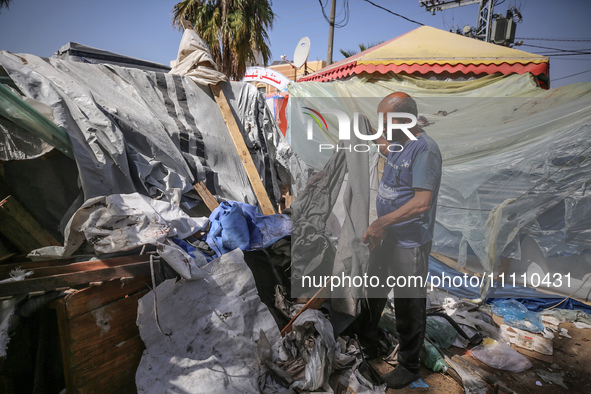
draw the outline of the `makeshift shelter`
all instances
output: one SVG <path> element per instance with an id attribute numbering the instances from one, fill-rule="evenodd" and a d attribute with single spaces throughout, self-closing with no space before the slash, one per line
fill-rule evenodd
<path id="1" fill-rule="evenodd" d="M 589 179 L 591 122 L 591 84 L 577 84 L 550 90 L 540 90 L 532 74 L 492 75 L 470 81 L 436 81 L 390 73 L 386 76 L 363 75 L 346 81 L 297 83 L 290 86 L 289 135 L 292 146 L 310 166 L 320 171 L 330 159 L 339 143 L 339 121 L 330 111 L 340 110 L 352 120 L 354 111 L 363 114 L 378 128 L 376 109 L 380 100 L 392 91 L 403 91 L 416 98 L 419 110 L 419 120 L 423 129 L 437 141 L 443 154 L 443 176 L 439 199 L 433 249 L 457 260 L 457 265 L 480 273 L 513 275 L 517 283 L 526 283 L 543 289 L 555 297 L 562 295 L 587 300 L 591 286 L 588 273 L 591 268 L 590 200 L 586 190 Z M 310 108 L 321 113 L 328 124 L 319 127 L 313 122 L 313 138 L 309 139 Z M 350 201 L 339 212 L 341 225 L 349 222 L 359 205 Z M 373 182 L 374 175 L 367 173 L 354 177 L 356 183 L 366 176 Z M 571 285 L 548 278 L 566 278 L 568 274 Z M 303 257 L 300 268 L 304 273 L 309 267 Z M 333 178 L 329 186 L 341 188 Z M 369 153 L 370 157 L 377 154 L 375 145 Z M 325 234 L 326 228 L 319 228 L 318 233 Z M 335 173 L 323 174 L 330 179 Z"/>
<path id="2" fill-rule="evenodd" d="M 63 357 L 62 381 L 71 390 L 135 392 L 134 375 L 144 348 L 135 321 L 138 299 L 146 293 L 148 282 L 154 288 L 165 277 L 202 279 L 200 267 L 217 258 L 208 243 L 222 251 L 264 249 L 290 233 L 290 218 L 276 213 L 283 188 L 295 194 L 306 182 L 306 168 L 290 148 L 274 122 L 263 97 L 252 84 L 232 82 L 215 70 L 205 44 L 193 30 L 186 30 L 180 47 L 178 60 L 170 73 L 159 72 L 139 61 L 101 51 L 92 63 L 71 46 L 49 59 L 0 51 L 0 128 L 2 169 L 0 211 L 2 217 L 0 250 L 7 261 L 1 266 L 0 357 L 6 356 L 6 346 L 15 328 L 13 316 L 29 317 L 52 300 L 57 313 L 44 309 L 42 323 L 51 325 L 51 332 L 40 331 L 31 335 L 45 338 L 42 347 L 21 352 L 9 349 L 11 363 L 33 352 L 39 355 L 38 364 L 10 372 L 11 382 L 19 376 L 27 391 L 41 390 L 46 381 L 32 377 L 36 370 L 46 373 L 39 363 L 48 363 L 59 375 L 58 361 L 42 358 L 48 352 Z M 241 253 L 236 251 L 238 262 L 229 270 L 248 277 L 249 304 L 256 312 L 264 309 Z M 16 229 L 36 242 L 22 243 L 13 251 Z M 268 327 L 276 324 L 269 313 L 259 319 Z M 51 335 L 56 335 L 58 325 L 60 341 L 46 340 Z M 207 238 L 199 239 L 210 227 L 215 230 Z M 48 228 L 58 238 L 45 237 Z M 205 216 L 214 211 L 211 223 Z M 53 385 L 61 384 L 56 374 Z"/>
<path id="3" fill-rule="evenodd" d="M 425 77 L 433 77 L 441 79 L 451 78 L 452 79 L 478 77 L 498 73 L 505 75 L 530 73 L 546 88 L 549 83 L 549 59 L 546 57 L 465 37 L 428 26 L 423 26 L 333 64 L 303 78 L 299 82 L 309 81 L 320 82 L 344 79 L 351 76 L 362 76 L 392 73 Z"/>

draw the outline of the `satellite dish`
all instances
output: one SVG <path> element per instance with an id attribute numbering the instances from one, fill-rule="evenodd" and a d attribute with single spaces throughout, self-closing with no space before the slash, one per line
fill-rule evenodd
<path id="1" fill-rule="evenodd" d="M 294 59 L 293 63 L 296 68 L 299 68 L 303 66 L 307 60 L 309 54 L 310 48 L 310 39 L 307 37 L 303 37 L 298 43 L 294 53 Z"/>

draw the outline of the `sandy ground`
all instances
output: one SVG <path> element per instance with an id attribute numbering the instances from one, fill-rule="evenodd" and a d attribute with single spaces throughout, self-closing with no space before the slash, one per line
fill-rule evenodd
<path id="1" fill-rule="evenodd" d="M 509 389 L 518 394 L 527 393 L 591 393 L 591 329 L 578 329 L 571 323 L 564 323 L 559 326 L 567 329 L 571 338 L 562 337 L 557 334 L 554 340 L 554 352 L 553 363 L 545 362 L 530 358 L 533 366 L 527 371 L 520 373 L 515 373 L 494 369 L 472 358 L 465 350 L 452 347 L 450 351 L 465 358 L 469 358 L 473 363 L 491 374 Z M 454 394 L 464 393 L 463 387 L 448 375 L 432 372 L 422 367 L 421 376 L 429 388 L 406 388 L 399 390 L 388 389 L 387 393 L 417 393 L 424 392 L 435 393 L 439 392 Z M 565 388 L 557 384 L 544 381 L 538 374 L 539 370 L 562 376 Z M 380 374 L 387 372 L 393 368 L 381 360 L 371 360 L 372 364 Z M 490 394 L 494 392 L 491 386 Z"/>

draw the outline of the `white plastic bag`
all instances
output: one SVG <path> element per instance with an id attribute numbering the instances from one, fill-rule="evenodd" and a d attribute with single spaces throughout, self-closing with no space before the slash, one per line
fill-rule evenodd
<path id="1" fill-rule="evenodd" d="M 508 345 L 504 343 L 492 340 L 486 340 L 482 344 L 473 348 L 469 351 L 470 355 L 476 359 L 494 368 L 516 372 L 521 372 L 531 368 L 532 364 L 529 360 Z"/>

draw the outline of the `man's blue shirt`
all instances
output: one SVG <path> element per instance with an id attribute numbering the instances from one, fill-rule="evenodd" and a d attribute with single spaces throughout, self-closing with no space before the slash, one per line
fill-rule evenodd
<path id="1" fill-rule="evenodd" d="M 406 142 L 401 152 L 391 152 L 386 162 L 376 201 L 377 212 L 379 217 L 386 215 L 401 207 L 414 197 L 414 188 L 426 189 L 432 191 L 432 196 L 430 209 L 418 217 L 405 222 L 399 223 L 389 226 L 383 242 L 404 248 L 410 248 L 420 246 L 432 240 L 435 222 L 437 197 L 440 185 L 442 160 L 440 151 L 435 141 L 424 132 L 417 136 L 417 140 L 410 140 Z"/>

